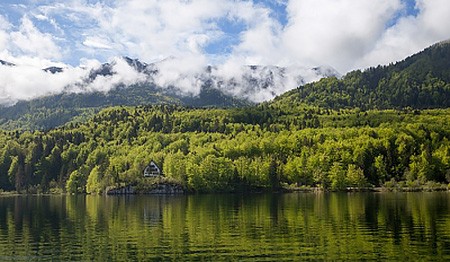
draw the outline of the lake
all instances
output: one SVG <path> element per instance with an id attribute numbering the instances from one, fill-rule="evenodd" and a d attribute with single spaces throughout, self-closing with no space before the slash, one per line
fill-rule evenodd
<path id="1" fill-rule="evenodd" d="M 0 196 L 0 261 L 136 261 L 185 260 L 228 261 L 339 260 L 450 260 L 450 193 L 445 192 L 421 193 L 305 193 L 237 195 L 233 194 L 213 195 L 145 196 Z"/>

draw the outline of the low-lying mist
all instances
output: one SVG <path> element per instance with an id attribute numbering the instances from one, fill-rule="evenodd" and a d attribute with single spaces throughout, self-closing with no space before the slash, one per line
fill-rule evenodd
<path id="1" fill-rule="evenodd" d="M 97 61 L 87 61 L 83 65 L 76 67 L 66 66 L 53 68 L 53 70 L 27 65 L 20 65 L 4 63 L 0 64 L 0 105 L 9 106 L 21 100 L 31 100 L 35 98 L 62 93 L 107 92 L 118 86 L 130 87 L 136 84 L 151 84 L 161 89 L 161 91 L 174 92 L 183 96 L 198 96 L 203 89 L 208 88 L 218 89 L 226 94 L 256 102 L 260 102 L 268 100 L 300 85 L 317 80 L 325 76 L 338 75 L 335 70 L 328 67 L 308 68 L 297 66 L 286 67 L 247 65 L 240 65 L 232 63 L 226 63 L 214 66 L 207 66 L 205 61 L 198 59 L 188 59 L 170 58 L 154 63 L 149 64 L 125 57 L 115 57 L 108 63 L 102 64 Z"/>

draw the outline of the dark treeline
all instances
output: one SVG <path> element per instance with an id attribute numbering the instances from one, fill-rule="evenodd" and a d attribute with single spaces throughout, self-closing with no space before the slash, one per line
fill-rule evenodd
<path id="1" fill-rule="evenodd" d="M 204 86 L 200 94 L 194 97 L 177 95 L 169 92 L 165 93 L 151 84 L 143 84 L 126 87 L 119 86 L 111 90 L 107 93 L 101 92 L 79 93 L 66 93 L 37 98 L 30 101 L 20 101 L 13 106 L 5 107 L 0 106 L 0 128 L 10 130 L 20 129 L 21 130 L 48 130 L 63 125 L 68 122 L 84 122 L 100 111 L 101 109 L 113 106 L 136 106 L 148 104 L 156 105 L 159 104 L 166 104 L 190 106 L 203 107 L 239 107 L 252 104 L 249 102 L 226 95 L 215 89 L 210 87 Z"/>
<path id="2" fill-rule="evenodd" d="M 24 192 L 77 192 L 100 193 L 107 187 L 144 182 L 142 170 L 152 159 L 161 166 L 166 177 L 183 185 L 191 191 L 203 192 L 236 191 L 251 189 L 276 189 L 283 185 L 316 186 L 336 190 L 352 187 L 380 186 L 399 181 L 410 187 L 438 182 L 447 184 L 450 177 L 450 113 L 449 109 L 388 111 L 333 110 L 310 107 L 290 107 L 290 112 L 276 103 L 243 109 L 191 109 L 175 106 L 144 106 L 133 108 L 117 107 L 106 109 L 85 123 L 70 123 L 63 127 L 46 132 L 2 131 L 0 141 L 0 189 Z"/>

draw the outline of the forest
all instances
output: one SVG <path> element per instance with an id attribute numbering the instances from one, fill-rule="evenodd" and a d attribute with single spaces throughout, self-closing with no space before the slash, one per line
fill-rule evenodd
<path id="1" fill-rule="evenodd" d="M 375 187 L 420 189 L 427 188 L 447 188 L 450 178 L 450 44 L 435 44 L 420 53 L 395 64 L 351 72 L 339 79 L 332 77 L 299 87 L 270 101 L 256 105 L 222 108 L 215 107 L 199 108 L 176 105 L 169 103 L 98 108 L 69 108 L 60 115 L 44 103 L 41 121 L 46 121 L 45 112 L 50 111 L 51 119 L 59 121 L 73 110 L 79 110 L 85 115 L 55 128 L 41 130 L 32 115 L 13 110 L 25 128 L 3 123 L 4 130 L 0 132 L 0 190 L 34 193 L 57 192 L 80 193 L 104 193 L 107 189 L 127 185 L 140 185 L 149 183 L 149 179 L 143 177 L 143 169 L 152 159 L 162 168 L 166 181 L 182 185 L 188 192 L 228 192 L 274 190 L 294 188 L 321 188 L 325 190 L 368 189 Z"/>
<path id="2" fill-rule="evenodd" d="M 38 192 L 101 193 L 110 187 L 128 184 L 146 183 L 142 170 L 152 159 L 162 167 L 166 179 L 181 184 L 190 192 L 236 192 L 246 190 L 272 190 L 292 186 L 317 187 L 329 190 L 344 190 L 349 187 L 360 188 L 403 185 L 412 188 L 448 183 L 450 179 L 450 109 L 414 110 L 381 110 L 362 111 L 358 109 L 331 110 L 314 107 L 295 108 L 296 114 L 289 114 L 275 104 L 265 103 L 254 107 L 235 109 L 195 109 L 169 105 L 107 108 L 85 123 L 70 123 L 63 127 L 44 132 L 40 131 L 3 131 L 0 140 L 0 188 L 5 191 Z"/>

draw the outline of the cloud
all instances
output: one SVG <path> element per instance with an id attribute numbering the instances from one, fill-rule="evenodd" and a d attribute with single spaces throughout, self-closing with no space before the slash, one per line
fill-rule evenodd
<path id="1" fill-rule="evenodd" d="M 242 65 L 245 64 L 264 64 L 268 65 L 273 64 L 278 64 L 282 54 L 280 48 L 281 43 L 280 39 L 280 35 L 282 27 L 279 21 L 275 20 L 271 17 L 271 10 L 262 6 L 255 6 L 249 2 L 245 4 L 242 4 L 234 14 L 235 19 L 241 20 L 247 25 L 247 29 L 240 33 L 240 41 L 238 45 L 234 47 L 233 51 L 227 62 L 234 61 L 234 63 Z"/>
<path id="2" fill-rule="evenodd" d="M 21 53 L 38 57 L 43 58 L 60 59 L 61 57 L 60 47 L 55 43 L 52 35 L 40 32 L 34 25 L 32 21 L 26 16 L 24 16 L 21 21 L 20 30 L 11 32 L 10 35 L 11 45 L 13 46 L 13 50 L 16 49 Z"/>
<path id="3" fill-rule="evenodd" d="M 147 61 L 158 61 L 170 56 L 179 57 L 193 55 L 206 55 L 205 50 L 208 44 L 220 42 L 224 36 L 229 35 L 227 26 L 237 21 L 244 23 L 244 28 L 271 28 L 269 24 L 276 21 L 269 17 L 270 10 L 265 6 L 248 1 L 220 0 L 195 0 L 191 1 L 177 0 L 164 0 L 144 1 L 140 0 L 118 1 L 112 1 L 110 5 L 99 2 L 92 4 L 81 1 L 74 0 L 64 5 L 56 5 L 51 8 L 42 8 L 47 14 L 60 15 L 74 24 L 81 24 L 85 29 L 78 33 L 86 37 L 82 42 L 89 44 L 94 36 L 100 39 L 108 39 L 108 45 L 114 48 L 110 56 L 121 55 L 135 56 Z M 271 33 L 271 30 L 260 30 L 260 32 Z M 259 23 L 264 19 L 264 24 Z M 252 39 L 249 35 L 247 39 Z"/>
<path id="4" fill-rule="evenodd" d="M 205 80 L 200 77 L 204 72 L 207 61 L 206 61 L 204 56 L 185 56 L 182 58 L 169 58 L 155 64 L 158 72 L 153 78 L 155 84 L 165 89 L 172 88 L 180 94 L 183 95 L 189 95 L 193 96 L 198 95 Z"/>
<path id="5" fill-rule="evenodd" d="M 100 37 L 91 36 L 89 36 L 84 40 L 83 45 L 89 48 L 100 49 L 112 49 L 113 47 L 109 44 L 107 40 L 99 38 Z"/>
<path id="6" fill-rule="evenodd" d="M 221 90 L 225 93 L 241 98 L 244 98 L 254 102 L 259 102 L 266 101 L 295 87 L 309 82 L 318 80 L 326 74 L 337 73 L 332 69 L 326 68 L 322 68 L 318 70 L 297 66 L 285 67 L 267 66 L 238 66 L 233 63 L 226 63 L 213 69 L 211 74 L 212 84 L 214 88 Z"/>
<path id="7" fill-rule="evenodd" d="M 77 68 L 67 68 L 64 73 L 56 74 L 47 73 L 40 68 L 34 66 L 24 65 L 19 65 L 15 66 L 0 66 L 0 75 L 2 76 L 0 79 L 0 103 L 5 104 L 13 104 L 19 100 L 28 100 L 33 98 L 62 92 L 67 84 L 75 82 L 85 74 L 84 70 Z"/>
<path id="8" fill-rule="evenodd" d="M 446 14 L 450 13 L 450 4 L 444 0 L 417 0 L 414 8 L 418 11 L 417 15 L 406 11 L 414 1 L 408 0 L 381 0 L 377 1 L 367 0 L 342 0 L 338 1 L 322 0 L 292 0 L 287 3 L 288 23 L 282 34 L 282 48 L 287 51 L 283 56 L 286 57 L 291 56 L 305 65 L 327 64 L 337 68 L 340 72 L 344 73 L 350 70 L 394 62 L 400 60 L 429 46 L 450 37 L 450 17 Z"/>
<path id="9" fill-rule="evenodd" d="M 446 26 L 450 20 L 447 15 L 450 4 L 444 0 L 416 0 L 417 17 L 406 12 L 413 0 L 280 0 L 274 1 L 214 0 L 158 0 L 98 1 L 70 0 L 63 3 L 46 1 L 27 11 L 27 6 L 20 7 L 25 13 L 18 31 L 9 33 L 8 37 L 12 38 L 22 55 L 36 55 L 53 59 L 61 58 L 76 62 L 84 57 L 104 60 L 114 56 L 134 56 L 146 61 L 158 61 L 170 56 L 181 57 L 203 56 L 209 63 L 222 63 L 232 61 L 249 64 L 302 65 L 306 66 L 331 65 L 343 73 L 356 68 L 392 62 L 418 51 L 435 42 L 448 38 L 450 27 Z M 28 17 L 27 12 L 37 20 L 49 22 L 55 28 L 63 31 L 60 41 L 36 27 Z M 210 44 L 227 45 L 217 49 L 225 52 L 211 54 L 206 51 Z M 274 14 L 286 8 L 286 17 Z M 230 28 L 238 24 L 237 30 L 231 33 Z M 6 44 L 3 36 L 0 43 Z M 36 45 L 26 45 L 33 41 Z M 78 59 L 68 57 L 76 55 Z M 223 41 L 231 38 L 235 40 Z"/>
<path id="10" fill-rule="evenodd" d="M 289 2 L 287 7 L 289 22 L 283 33 L 283 43 L 288 53 L 292 54 L 297 59 L 310 65 L 319 64 L 329 64 L 344 72 L 355 67 L 361 57 L 371 50 L 385 29 L 386 25 L 402 6 L 400 0 L 342 0 L 338 1 L 320 0 L 300 0 Z"/>
<path id="11" fill-rule="evenodd" d="M 93 91 L 108 92 L 113 88 L 122 85 L 128 86 L 142 82 L 144 82 L 147 78 L 147 76 L 143 74 L 138 72 L 132 67 L 122 58 L 117 57 L 109 64 L 112 66 L 112 70 L 113 75 L 109 75 L 105 76 L 99 75 L 91 82 L 80 82 L 80 80 L 69 83 L 69 87 L 64 88 L 66 92 L 95 92 Z M 88 67 L 86 71 L 91 72 L 92 69 L 97 69 L 101 66 L 98 62 L 94 61 L 89 62 L 92 67 Z M 88 78 L 85 75 L 84 79 Z"/>
<path id="12" fill-rule="evenodd" d="M 51 62 L 45 63 L 41 60 L 23 57 L 14 62 L 20 62 L 26 64 L 18 64 L 11 66 L 0 65 L 0 104 L 6 105 L 10 105 L 15 103 L 20 100 L 29 100 L 35 98 L 64 92 L 71 93 L 78 93 L 99 91 L 100 92 L 106 92 L 119 85 L 123 85 L 127 86 L 139 83 L 147 80 L 147 76 L 138 72 L 132 67 L 122 58 L 114 58 L 110 64 L 113 75 L 109 75 L 105 76 L 99 75 L 91 81 L 89 81 L 89 76 L 92 71 L 99 69 L 102 65 L 99 61 L 93 60 L 84 60 L 82 66 L 78 67 L 72 67 L 68 65 L 56 64 L 52 64 L 55 66 L 62 66 L 63 72 L 53 74 L 44 70 Z M 40 66 L 45 65 L 45 67 Z"/>
<path id="13" fill-rule="evenodd" d="M 42 21 L 47 21 L 48 19 L 48 17 L 42 14 L 37 14 L 39 15 L 35 15 L 35 18 Z"/>
<path id="14" fill-rule="evenodd" d="M 9 39 L 9 35 L 7 31 L 10 27 L 10 25 L 8 21 L 1 15 L 0 16 L 0 50 L 5 50 L 7 46 Z"/>
<path id="15" fill-rule="evenodd" d="M 244 66 L 231 60 L 221 65 L 205 67 L 205 61 L 201 59 L 192 57 L 183 59 L 175 58 L 166 59 L 160 62 L 153 64 L 153 69 L 157 72 L 148 79 L 164 90 L 176 93 L 182 95 L 197 96 L 204 87 L 217 89 L 227 94 L 257 102 L 265 101 L 283 93 L 295 87 L 308 82 L 315 81 L 326 75 L 337 74 L 332 68 L 308 68 L 297 66 L 286 67 L 288 68 L 273 66 Z"/>
<path id="16" fill-rule="evenodd" d="M 88 30 L 87 34 L 97 36 L 103 39 L 109 39 L 118 52 L 124 55 L 137 56 L 144 60 L 152 61 L 171 56 L 179 56 L 193 54 L 200 54 L 204 45 L 213 38 L 217 30 L 212 19 L 226 15 L 228 6 L 227 1 L 209 0 L 183 1 L 172 0 L 154 1 L 132 0 L 128 1 L 118 1 L 112 6 L 98 5 L 94 7 L 89 5 L 72 5 L 72 10 L 83 13 L 93 19 L 98 26 Z"/>
<path id="17" fill-rule="evenodd" d="M 360 66 L 364 67 L 373 66 L 379 64 L 385 64 L 400 60 L 434 43 L 445 40 L 450 39 L 450 16 L 447 15 L 450 13 L 450 5 L 448 1 L 442 0 L 418 0 L 415 7 L 420 11 L 416 16 L 411 15 L 400 18 L 396 24 L 384 31 L 382 36 L 377 41 L 373 49 L 366 53 L 360 60 Z"/>

